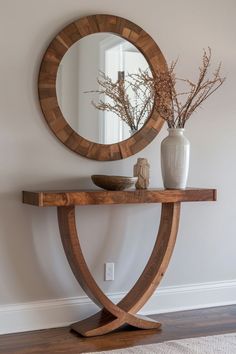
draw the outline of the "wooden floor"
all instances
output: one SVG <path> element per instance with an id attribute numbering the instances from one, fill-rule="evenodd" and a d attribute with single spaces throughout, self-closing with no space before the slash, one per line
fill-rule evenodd
<path id="1" fill-rule="evenodd" d="M 74 333 L 70 332 L 67 327 L 61 328 L 5 335 L 0 336 L 0 354 L 33 354 L 74 354 L 99 351 L 102 350 L 108 350 L 131 346 L 161 342 L 168 340 L 194 337 L 236 332 L 236 305 L 230 306 L 220 307 L 198 310 L 179 312 L 151 316 L 162 323 L 162 331 L 146 330 L 137 330 L 129 327 L 124 330 L 117 331 L 111 334 L 99 337 L 89 338 L 84 338 Z"/>

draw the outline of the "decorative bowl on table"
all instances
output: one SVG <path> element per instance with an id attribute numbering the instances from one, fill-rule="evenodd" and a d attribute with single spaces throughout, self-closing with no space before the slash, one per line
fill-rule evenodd
<path id="1" fill-rule="evenodd" d="M 92 175 L 91 178 L 94 184 L 99 187 L 106 190 L 115 190 L 119 191 L 124 190 L 130 188 L 136 184 L 138 177 L 119 176 L 105 175 Z"/>

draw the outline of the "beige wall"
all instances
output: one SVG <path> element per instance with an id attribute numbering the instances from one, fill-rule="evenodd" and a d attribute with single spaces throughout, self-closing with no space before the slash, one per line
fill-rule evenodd
<path id="1" fill-rule="evenodd" d="M 193 116 L 186 129 L 186 134 L 191 142 L 191 157 L 189 186 L 217 187 L 219 191 L 218 203 L 191 203 L 183 205 L 179 237 L 171 263 L 162 286 L 198 283 L 235 279 L 236 219 L 235 203 L 236 157 L 236 105 L 235 86 L 236 78 L 235 23 L 236 5 L 235 0 L 164 0 L 130 1 L 102 0 L 97 1 L 79 0 L 0 0 L 0 41 L 1 45 L 0 108 L 1 125 L 0 132 L 0 276 L 1 280 L 0 305 L 83 295 L 82 291 L 74 279 L 62 250 L 54 208 L 40 209 L 21 204 L 21 190 L 26 189 L 50 189 L 91 187 L 88 176 L 95 173 L 124 174 L 130 175 L 137 157 L 147 157 L 151 165 L 151 187 L 161 186 L 159 148 L 160 142 L 166 134 L 166 129 L 145 149 L 134 157 L 118 162 L 94 162 L 78 156 L 63 146 L 49 130 L 42 116 L 38 103 L 36 81 L 42 54 L 57 31 L 76 18 L 95 13 L 115 14 L 128 18 L 141 26 L 156 40 L 169 62 L 179 56 L 179 73 L 190 78 L 198 66 L 203 47 L 212 46 L 214 64 L 221 60 L 228 79 L 223 87 Z M 153 244 L 158 224 L 159 206 L 151 205 L 100 207 L 96 206 L 77 208 L 77 220 L 83 248 L 89 264 L 102 288 L 108 292 L 125 291 L 130 287 L 144 266 Z M 116 262 L 116 278 L 114 282 L 103 282 L 103 264 L 106 260 Z"/>

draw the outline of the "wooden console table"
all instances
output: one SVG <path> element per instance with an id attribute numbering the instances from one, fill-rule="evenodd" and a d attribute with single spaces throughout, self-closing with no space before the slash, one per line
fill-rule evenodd
<path id="1" fill-rule="evenodd" d="M 29 204 L 40 207 L 56 206 L 58 209 L 58 220 L 61 237 L 64 249 L 71 268 L 78 282 L 87 294 L 101 309 L 99 312 L 82 321 L 72 324 L 71 328 L 85 337 L 100 335 L 111 332 L 124 324 L 129 324 L 136 327 L 144 329 L 150 329 L 159 328 L 161 324 L 147 317 L 136 314 L 147 301 L 153 293 L 161 280 L 166 270 L 174 247 L 178 229 L 181 202 L 208 201 L 216 201 L 216 190 L 212 189 L 160 190 L 162 189 L 149 189 L 147 190 L 111 191 L 96 190 L 60 191 L 39 191 L 37 192 L 23 191 L 23 203 Z M 76 228 L 75 217 L 75 206 L 94 205 L 131 204 L 133 203 L 162 203 L 162 209 L 159 229 L 156 241 L 153 250 L 145 268 L 140 277 L 129 292 L 118 304 L 114 304 L 104 293 L 95 281 L 88 268 L 82 252 Z"/>

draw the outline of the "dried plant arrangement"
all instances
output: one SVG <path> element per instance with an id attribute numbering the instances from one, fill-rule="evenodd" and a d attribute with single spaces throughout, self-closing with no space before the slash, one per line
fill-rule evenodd
<path id="1" fill-rule="evenodd" d="M 153 77 L 149 74 L 148 70 L 138 73 L 140 74 L 126 74 L 122 71 L 118 71 L 118 77 L 117 81 L 114 81 L 103 72 L 99 71 L 99 77 L 97 77 L 97 82 L 99 86 L 99 90 L 88 91 L 84 93 L 96 93 L 100 96 L 98 102 L 91 102 L 96 109 L 103 111 L 107 111 L 115 113 L 119 118 L 129 126 L 131 132 L 133 133 L 139 130 L 149 116 L 153 108 L 154 96 L 152 82 L 148 79 Z M 143 73 L 147 79 L 143 80 Z"/>
<path id="2" fill-rule="evenodd" d="M 208 51 L 204 50 L 201 64 L 199 68 L 199 74 L 196 83 L 188 79 L 177 78 L 175 72 L 177 61 L 171 63 L 170 67 L 164 72 L 160 72 L 155 77 L 150 76 L 148 72 L 139 72 L 139 80 L 146 84 L 149 88 L 151 86 L 155 94 L 155 109 L 167 123 L 169 128 L 184 128 L 187 121 L 200 105 L 222 85 L 226 78 L 220 75 L 221 66 L 221 62 L 209 77 L 209 70 L 211 62 L 211 48 L 208 46 Z M 177 88 L 178 84 L 184 88 L 180 92 Z"/>
<path id="3" fill-rule="evenodd" d="M 101 71 L 97 81 L 99 85 L 99 90 L 88 91 L 85 93 L 98 93 L 101 98 L 97 103 L 92 101 L 93 106 L 98 109 L 104 111 L 109 111 L 114 113 L 129 126 L 132 132 L 137 131 L 145 122 L 154 108 L 167 123 L 169 128 L 184 128 L 187 121 L 193 113 L 201 106 L 203 102 L 219 88 L 226 79 L 220 75 L 221 67 L 221 62 L 211 74 L 209 74 L 211 61 L 211 48 L 209 46 L 208 51 L 204 50 L 197 80 L 194 82 L 188 79 L 178 78 L 175 73 L 175 69 L 177 64 L 177 60 L 173 62 L 165 71 L 161 71 L 154 76 L 149 70 L 142 71 L 141 68 L 138 73 L 125 75 L 123 71 L 118 72 L 118 79 L 114 83 L 111 78 Z"/>

